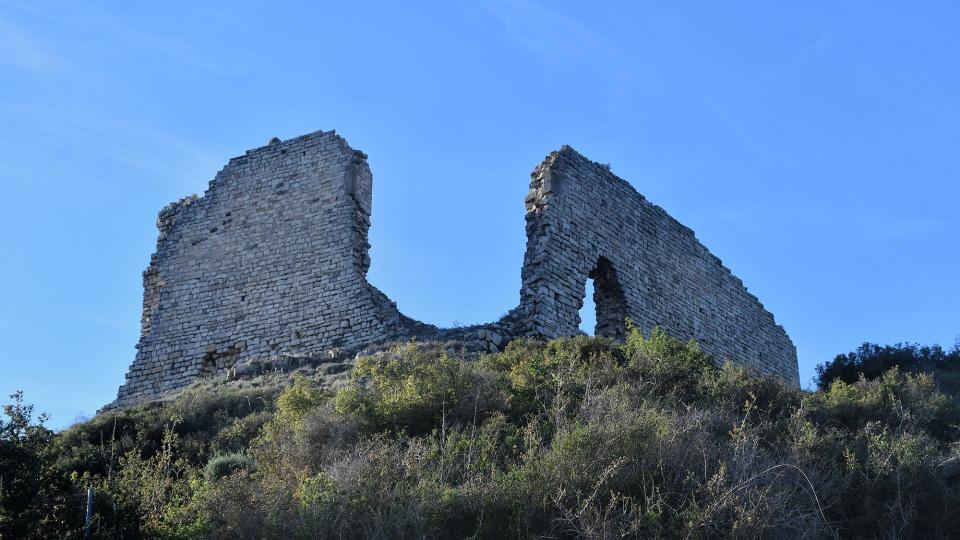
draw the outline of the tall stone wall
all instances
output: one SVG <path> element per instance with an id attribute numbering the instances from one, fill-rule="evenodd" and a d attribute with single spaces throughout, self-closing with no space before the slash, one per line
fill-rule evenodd
<path id="1" fill-rule="evenodd" d="M 745 364 L 757 372 L 776 376 L 799 385 L 796 350 L 785 331 L 732 273 L 697 240 L 692 230 L 679 223 L 604 166 L 587 159 L 568 146 L 552 154 L 534 171 L 526 203 L 527 248 L 522 271 L 521 309 L 527 322 L 524 333 L 555 337 L 577 333 L 587 278 L 594 279 L 594 302 L 597 312 L 596 335 L 623 337 L 625 317 L 647 332 L 658 325 L 680 339 L 696 338 L 706 352 Z"/>
<path id="2" fill-rule="evenodd" d="M 399 314 L 394 305 L 364 279 L 369 265 L 367 234 L 370 223 L 372 178 L 363 153 L 354 151 L 335 133 L 318 132 L 283 142 L 278 140 L 233 159 L 217 174 L 203 197 L 190 197 L 166 207 L 159 214 L 157 249 L 144 276 L 144 301 L 141 335 L 135 359 L 115 405 L 121 405 L 158 398 L 203 376 L 221 371 L 244 359 L 286 352 L 319 351 L 334 348 L 352 349 L 404 335 Z"/>
<path id="3" fill-rule="evenodd" d="M 135 359 L 112 407 L 162 398 L 201 378 L 221 373 L 241 362 L 287 354 L 321 354 L 332 350 L 357 351 L 367 346 L 411 338 L 460 342 L 468 351 L 496 351 L 513 338 L 527 336 L 557 337 L 577 334 L 587 279 L 594 279 L 598 335 L 622 338 L 627 317 L 648 333 L 657 324 L 679 338 L 697 338 L 707 352 L 745 364 L 759 373 L 775 375 L 798 385 L 796 351 L 786 333 L 741 282 L 684 227 L 607 169 L 564 146 L 534 170 L 526 202 L 527 242 L 519 306 L 495 323 L 455 329 L 440 329 L 402 316 L 393 302 L 367 282 L 372 179 L 365 157 L 333 132 L 318 132 L 285 141 L 278 140 L 233 159 L 215 176 L 204 196 L 182 199 L 159 212 L 157 249 L 145 273 L 141 337 Z"/>

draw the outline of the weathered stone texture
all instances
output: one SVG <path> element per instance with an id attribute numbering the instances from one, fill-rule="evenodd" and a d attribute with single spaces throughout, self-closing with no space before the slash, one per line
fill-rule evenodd
<path id="1" fill-rule="evenodd" d="M 276 141 L 233 159 L 217 175 L 202 198 L 186 198 L 160 211 L 157 251 L 143 277 L 145 287 L 142 332 L 136 358 L 118 395 L 117 406 L 157 398 L 202 376 L 230 368 L 237 360 L 286 352 L 313 351 L 335 348 L 353 349 L 404 334 L 396 307 L 364 279 L 369 265 L 367 234 L 370 223 L 372 178 L 363 153 L 351 150 L 345 141 L 333 133 L 319 132 L 283 142 Z"/>
<path id="2" fill-rule="evenodd" d="M 657 325 L 680 339 L 696 338 L 706 352 L 742 363 L 760 373 L 775 375 L 799 385 L 796 350 L 785 331 L 731 272 L 695 238 L 695 234 L 645 198 L 605 166 L 588 160 L 566 145 L 535 169 L 526 202 L 527 246 L 522 273 L 521 310 L 527 323 L 524 333 L 555 337 L 577 333 L 587 277 L 594 279 L 597 326 L 594 334 L 622 338 L 625 316 L 647 332 Z"/>
<path id="3" fill-rule="evenodd" d="M 318 132 L 286 141 L 277 140 L 231 160 L 215 177 L 204 196 L 182 199 L 159 212 L 157 250 L 144 274 L 142 332 L 136 357 L 113 407 L 160 398 L 202 377 L 238 369 L 243 362 L 280 356 L 355 351 L 370 345 L 413 337 L 462 343 L 468 351 L 498 350 L 514 337 L 536 335 L 550 338 L 577 334 L 587 278 L 594 278 L 598 336 L 623 337 L 626 316 L 647 332 L 657 324 L 678 337 L 698 339 L 706 351 L 798 384 L 796 351 L 788 336 L 752 294 L 684 227 L 600 164 L 593 163 L 566 146 L 535 168 L 526 202 L 528 243 L 523 266 L 520 305 L 497 323 L 444 330 L 402 316 L 393 302 L 367 282 L 372 179 L 364 154 L 353 150 L 334 132 Z"/>

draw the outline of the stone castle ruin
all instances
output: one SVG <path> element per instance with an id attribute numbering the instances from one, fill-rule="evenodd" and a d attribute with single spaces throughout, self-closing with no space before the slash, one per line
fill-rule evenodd
<path id="1" fill-rule="evenodd" d="M 112 407 L 159 399 L 204 378 L 225 373 L 244 362 L 287 355 L 344 356 L 379 344 L 408 339 L 454 341 L 473 352 L 501 350 L 511 339 L 524 336 L 557 337 L 578 334 L 587 278 L 595 280 L 596 335 L 623 338 L 627 317 L 646 333 L 658 325 L 680 339 L 696 338 L 707 353 L 737 362 L 755 371 L 799 384 L 796 349 L 784 330 L 734 275 L 696 239 L 693 231 L 676 221 L 603 165 L 588 160 L 567 145 L 552 153 L 533 171 L 526 203 L 526 243 L 519 305 L 496 323 L 444 330 L 403 316 L 391 300 L 366 280 L 373 179 L 364 153 L 351 149 L 335 132 L 317 132 L 285 141 L 276 140 L 233 159 L 215 176 L 204 196 L 184 198 L 159 213 L 157 249 L 145 273 L 141 332 L 136 357 Z"/>

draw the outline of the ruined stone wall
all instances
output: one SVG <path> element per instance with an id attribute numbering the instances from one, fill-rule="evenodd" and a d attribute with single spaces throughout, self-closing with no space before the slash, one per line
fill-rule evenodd
<path id="1" fill-rule="evenodd" d="M 679 338 L 697 338 L 707 352 L 798 384 L 796 351 L 788 336 L 752 294 L 684 227 L 600 164 L 591 162 L 568 147 L 554 153 L 533 171 L 527 202 L 527 242 L 519 306 L 497 323 L 444 330 L 402 316 L 393 302 L 367 282 L 372 179 L 365 157 L 332 132 L 318 132 L 286 141 L 275 140 L 232 160 L 217 174 L 203 197 L 184 198 L 159 212 L 157 248 L 145 273 L 142 329 L 136 357 L 112 407 L 161 398 L 202 378 L 220 374 L 239 364 L 287 355 L 355 352 L 372 345 L 411 338 L 457 343 L 468 352 L 495 351 L 519 336 L 559 337 L 577 334 L 587 278 L 594 279 L 598 335 L 622 338 L 627 316 L 646 332 L 658 325 Z"/>
<path id="2" fill-rule="evenodd" d="M 554 337 L 577 334 L 587 278 L 594 279 L 597 320 L 596 334 L 621 338 L 627 316 L 647 333 L 657 325 L 680 339 L 696 338 L 706 352 L 744 364 L 759 373 L 774 375 L 799 385 L 796 350 L 783 328 L 776 324 L 773 317 L 730 271 L 696 239 L 693 231 L 673 219 L 661 208 L 652 204 L 606 166 L 590 161 L 567 146 L 551 154 L 534 172 L 526 201 L 527 247 L 522 272 L 521 309 L 527 322 L 523 333 Z"/>
<path id="3" fill-rule="evenodd" d="M 136 357 L 118 396 L 116 406 L 154 399 L 206 375 L 215 374 L 249 357 L 263 357 L 286 352 L 319 351 L 334 348 L 351 349 L 403 335 L 400 316 L 394 305 L 364 279 L 369 265 L 367 234 L 370 223 L 372 178 L 363 153 L 352 150 L 337 134 L 319 132 L 282 142 L 278 140 L 233 159 L 217 174 L 203 197 L 190 197 L 166 207 L 159 214 L 157 249 L 144 276 L 144 301 L 141 336 Z"/>

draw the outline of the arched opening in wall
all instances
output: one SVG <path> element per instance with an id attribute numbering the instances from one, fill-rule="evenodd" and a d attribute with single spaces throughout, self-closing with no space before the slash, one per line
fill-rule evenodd
<path id="1" fill-rule="evenodd" d="M 604 257 L 600 257 L 594 269 L 589 273 L 586 288 L 586 296 L 580 313 L 581 327 L 587 334 L 620 340 L 624 339 L 626 334 L 625 321 L 627 314 L 627 307 L 623 289 L 617 278 L 616 273 L 611 262 Z M 587 329 L 592 322 L 593 333 Z"/>

